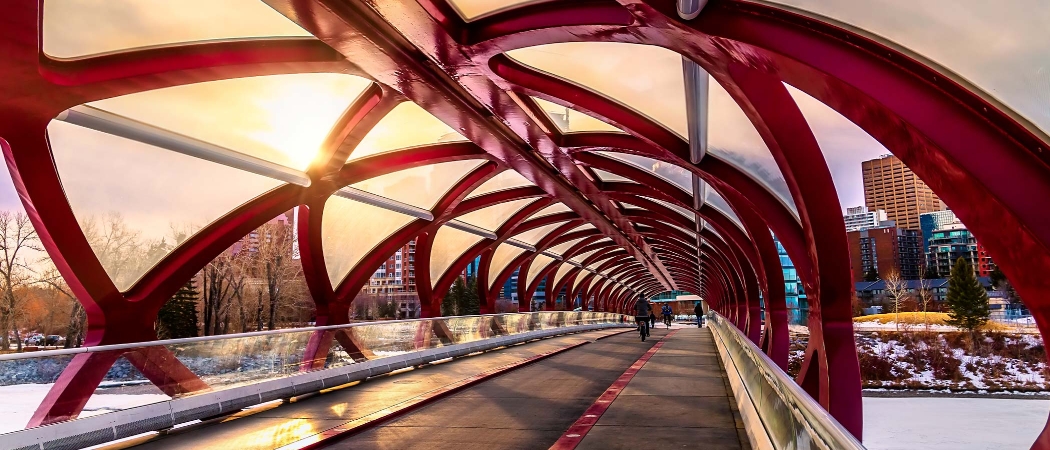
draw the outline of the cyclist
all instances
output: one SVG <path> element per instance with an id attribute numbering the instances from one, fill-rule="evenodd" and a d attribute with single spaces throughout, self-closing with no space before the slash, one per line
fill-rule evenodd
<path id="1" fill-rule="evenodd" d="M 668 304 L 664 304 L 661 309 L 662 314 L 664 323 L 668 326 L 669 329 L 672 321 L 672 309 Z"/>
<path id="2" fill-rule="evenodd" d="M 651 311 L 651 307 L 640 293 L 634 307 L 636 323 L 638 326 L 642 341 L 644 342 L 649 333 L 649 328 L 648 324 L 649 320 L 649 315 Z"/>

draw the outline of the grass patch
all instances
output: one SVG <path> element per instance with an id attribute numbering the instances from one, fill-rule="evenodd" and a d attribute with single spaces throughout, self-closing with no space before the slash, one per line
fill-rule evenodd
<path id="1" fill-rule="evenodd" d="M 871 315 L 854 317 L 853 322 L 877 322 L 882 324 L 899 321 L 900 323 L 915 324 L 924 324 L 923 312 L 902 312 L 898 315 L 893 313 L 888 313 Z M 945 321 L 948 317 L 948 313 L 938 312 L 927 312 L 926 319 L 930 325 L 944 325 Z"/>
<path id="2" fill-rule="evenodd" d="M 920 312 L 902 312 L 898 314 L 888 313 L 853 317 L 853 322 L 876 322 L 882 324 L 900 321 L 898 323 L 914 325 L 925 325 L 927 319 L 930 325 L 945 325 L 949 314 L 941 312 L 929 312 L 925 313 L 926 317 L 924 320 L 924 313 Z M 1010 327 L 1002 324 L 989 321 L 985 326 L 980 329 L 983 331 L 1009 331 Z"/>

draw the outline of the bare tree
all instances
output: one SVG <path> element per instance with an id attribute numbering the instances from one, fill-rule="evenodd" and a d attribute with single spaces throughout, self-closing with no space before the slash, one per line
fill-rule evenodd
<path id="1" fill-rule="evenodd" d="M 10 348 L 9 330 L 13 330 L 18 351 L 22 351 L 22 340 L 18 325 L 21 296 L 16 293 L 29 283 L 31 273 L 25 260 L 25 251 L 30 250 L 42 251 L 37 234 L 28 217 L 20 212 L 0 211 L 0 248 L 3 258 L 0 262 L 0 296 L 0 321 L 3 333 L 0 343 L 4 351 Z"/>
<path id="2" fill-rule="evenodd" d="M 929 305 L 933 300 L 931 280 L 926 277 L 924 272 L 920 277 L 919 281 L 918 292 L 919 302 L 921 305 L 923 313 L 924 327 L 925 332 L 929 333 L 929 323 L 927 315 Z"/>
<path id="3" fill-rule="evenodd" d="M 65 339 L 65 347 L 69 348 L 81 346 L 85 336 L 87 320 L 86 312 L 81 304 L 78 300 L 71 292 L 64 279 L 48 258 L 37 263 L 46 267 L 35 282 L 46 285 L 50 289 L 57 293 L 66 297 L 72 301 L 72 307 L 67 320 Z"/>
<path id="4" fill-rule="evenodd" d="M 258 272 L 265 281 L 268 297 L 267 329 L 273 330 L 276 325 L 276 318 L 279 305 L 291 298 L 284 292 L 292 281 L 301 274 L 301 265 L 291 259 L 293 234 L 290 224 L 279 222 L 270 222 L 257 229 L 258 241 L 257 263 Z"/>
<path id="5" fill-rule="evenodd" d="M 137 276 L 137 271 L 140 260 L 144 252 L 140 232 L 129 228 L 121 215 L 115 212 L 111 212 L 100 216 L 92 216 L 81 220 L 81 227 L 86 239 L 109 276 L 118 286 L 128 285 L 135 280 L 129 279 Z"/>
<path id="6" fill-rule="evenodd" d="M 884 281 L 886 293 L 892 302 L 895 315 L 895 320 L 896 330 L 900 332 L 900 321 L 899 317 L 901 303 L 908 295 L 907 280 L 902 279 L 899 271 L 892 269 Z"/>
<path id="7" fill-rule="evenodd" d="M 234 255 L 228 251 L 221 254 L 206 265 L 201 273 L 202 278 L 203 320 L 204 335 L 218 335 L 227 333 L 229 322 L 229 311 L 234 288 L 236 283 L 231 281 L 235 280 L 233 263 Z"/>

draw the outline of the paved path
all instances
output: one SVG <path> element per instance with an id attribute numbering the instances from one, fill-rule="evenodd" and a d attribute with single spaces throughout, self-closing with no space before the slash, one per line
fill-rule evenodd
<path id="1" fill-rule="evenodd" d="M 415 448 L 461 450 L 470 449 L 543 449 L 550 447 L 625 370 L 656 343 L 656 338 L 642 343 L 634 332 L 628 332 L 579 347 L 506 374 L 446 398 L 408 415 L 347 439 L 336 442 L 328 448 L 347 449 L 392 449 Z M 659 330 L 653 337 L 667 333 Z"/>
<path id="2" fill-rule="evenodd" d="M 729 385 L 710 330 L 690 327 L 677 330 L 673 336 L 664 340 L 662 345 L 640 369 L 585 436 L 577 449 L 693 448 L 714 449 L 750 449 Z"/>
<path id="3" fill-rule="evenodd" d="M 615 334 L 618 330 L 594 332 L 547 339 L 379 378 L 292 403 L 153 438 L 139 447 L 155 448 L 224 448 L 240 450 L 275 448 L 295 442 L 335 426 L 363 418 L 443 386 L 447 386 L 492 369 L 584 341 L 591 342 L 506 373 L 433 402 L 391 420 L 341 439 L 322 442 L 324 448 L 384 449 L 420 448 L 435 449 L 543 449 L 555 444 L 622 375 L 669 332 L 662 328 L 654 330 L 652 338 L 642 344 L 634 332 Z M 663 342 L 579 443 L 579 448 L 682 448 L 737 449 L 748 448 L 710 332 L 686 326 Z"/>

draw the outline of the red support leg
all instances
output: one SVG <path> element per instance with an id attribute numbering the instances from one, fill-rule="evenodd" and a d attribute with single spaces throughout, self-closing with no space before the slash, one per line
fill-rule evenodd
<path id="1" fill-rule="evenodd" d="M 169 349 L 160 346 L 141 348 L 125 353 L 124 357 L 149 380 L 166 394 L 173 397 L 193 392 L 197 392 L 209 389 L 208 385 L 179 361 Z"/>
<path id="2" fill-rule="evenodd" d="M 87 353 L 76 355 L 61 373 L 58 379 L 40 404 L 28 423 L 27 428 L 35 427 L 68 420 L 76 418 L 116 360 L 121 356 L 121 351 L 113 352 Z"/>

